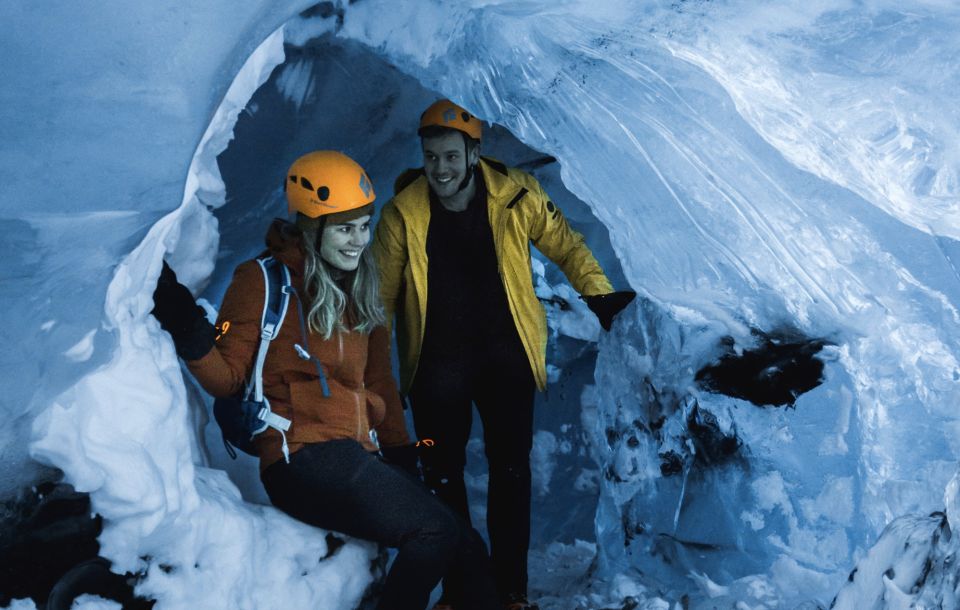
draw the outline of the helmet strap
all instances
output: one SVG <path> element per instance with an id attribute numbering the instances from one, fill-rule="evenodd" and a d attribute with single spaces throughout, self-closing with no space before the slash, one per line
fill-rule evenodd
<path id="1" fill-rule="evenodd" d="M 467 166 L 467 174 L 461 182 L 456 192 L 459 193 L 466 189 L 469 185 L 474 173 L 475 165 L 471 166 Z"/>
<path id="2" fill-rule="evenodd" d="M 460 193 L 469 186 L 470 182 L 474 175 L 477 164 L 469 165 L 469 153 L 468 136 L 465 132 L 461 131 L 464 145 L 465 175 L 460 183 L 456 192 Z"/>

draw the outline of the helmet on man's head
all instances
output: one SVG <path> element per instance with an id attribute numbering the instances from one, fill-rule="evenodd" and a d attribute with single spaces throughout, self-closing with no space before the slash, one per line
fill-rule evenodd
<path id="1" fill-rule="evenodd" d="M 309 218 L 313 218 L 355 210 L 359 211 L 372 203 L 375 199 L 373 184 L 362 167 L 349 157 L 337 151 L 315 151 L 298 158 L 291 166 L 284 181 L 289 213 L 297 212 Z"/>
<path id="2" fill-rule="evenodd" d="M 463 133 L 475 140 L 480 141 L 482 133 L 481 121 L 460 106 L 447 99 L 441 99 L 427 108 L 421 116 L 418 134 L 422 136 L 425 129 L 433 126 L 454 129 Z"/>

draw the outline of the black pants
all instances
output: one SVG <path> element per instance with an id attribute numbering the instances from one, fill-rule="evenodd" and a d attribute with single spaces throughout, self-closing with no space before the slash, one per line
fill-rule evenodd
<path id="1" fill-rule="evenodd" d="M 483 426 L 485 449 L 489 470 L 487 522 L 494 573 L 501 597 L 511 593 L 527 593 L 527 556 L 530 534 L 531 480 L 529 458 L 532 442 L 533 409 L 535 384 L 527 357 L 517 339 L 515 343 L 455 354 L 422 354 L 409 396 L 418 438 L 435 440 L 435 446 L 423 456 L 425 482 L 444 500 L 469 522 L 469 509 L 464 481 L 465 449 L 469 438 L 472 418 L 472 403 L 476 404 Z M 456 605 L 466 598 L 463 582 L 451 575 L 444 579 L 444 601 Z"/>
<path id="2" fill-rule="evenodd" d="M 416 479 L 367 452 L 356 441 L 343 439 L 308 445 L 292 455 L 290 464 L 281 461 L 271 466 L 260 475 L 273 505 L 295 518 L 309 524 L 397 548 L 398 553 L 387 576 L 377 610 L 413 610 L 426 608 L 432 590 L 445 574 L 456 574 L 467 586 L 463 603 L 464 608 L 488 610 L 498 607 L 485 546 L 477 532 L 434 496 Z"/>

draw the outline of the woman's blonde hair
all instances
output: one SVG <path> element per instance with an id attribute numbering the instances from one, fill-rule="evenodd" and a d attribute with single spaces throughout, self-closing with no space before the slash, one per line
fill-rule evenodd
<path id="1" fill-rule="evenodd" d="M 322 230 L 323 223 L 318 219 L 310 219 L 298 214 L 297 224 L 302 230 L 305 255 L 305 267 L 304 288 L 308 301 L 307 324 L 311 331 L 319 334 L 325 339 L 329 339 L 335 331 L 340 332 L 352 330 L 368 334 L 376 327 L 385 324 L 385 316 L 379 294 L 379 278 L 373 255 L 368 246 L 362 251 L 357 269 L 345 275 L 346 281 L 338 283 L 333 277 L 328 264 L 322 259 L 318 250 L 318 235 Z"/>

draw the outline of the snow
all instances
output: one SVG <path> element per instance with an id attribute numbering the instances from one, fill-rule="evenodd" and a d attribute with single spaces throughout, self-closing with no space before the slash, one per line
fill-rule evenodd
<path id="1" fill-rule="evenodd" d="M 219 0 L 198 7 L 165 3 L 117 7 L 56 1 L 37 6 L 5 2 L 2 9 L 0 121 L 4 126 L 4 144 L 0 156 L 0 228 L 5 236 L 0 293 L 10 323 L 1 331 L 6 347 L 2 361 L 6 384 L 0 407 L 9 423 L 0 432 L 4 468 L 0 470 L 0 489 L 7 495 L 47 473 L 27 457 L 32 419 L 78 380 L 109 360 L 115 341 L 109 333 L 96 333 L 92 357 L 78 364 L 64 354 L 100 325 L 106 292 L 114 268 L 143 238 L 153 223 L 181 203 L 186 174 L 198 143 L 238 70 L 258 45 L 290 15 L 309 2 L 252 3 L 241 7 Z"/>
<path id="2" fill-rule="evenodd" d="M 64 353 L 64 356 L 75 362 L 83 362 L 90 359 L 93 356 L 94 348 L 93 340 L 97 330 L 90 330 L 79 342 Z"/>
<path id="3" fill-rule="evenodd" d="M 10 605 L 6 607 L 6 610 L 36 610 L 37 608 L 35 604 L 32 600 L 28 599 L 18 599 L 13 601 Z"/>
<path id="4" fill-rule="evenodd" d="M 70 610 L 122 610 L 122 607 L 119 603 L 108 600 L 95 595 L 82 595 L 76 599 Z"/>
<path id="5" fill-rule="evenodd" d="M 11 492 L 58 468 L 106 519 L 101 551 L 117 568 L 146 574 L 138 588 L 164 608 L 351 607 L 371 580 L 372 546 L 352 541 L 327 558 L 325 533 L 299 524 L 267 506 L 252 461 L 228 463 L 207 420 L 204 397 L 181 370 L 168 339 L 150 315 L 152 288 L 164 255 L 212 313 L 235 264 L 259 250 L 268 218 L 282 214 L 277 177 L 296 154 L 318 147 L 344 149 L 368 168 L 378 193 L 389 194 L 392 176 L 420 162 L 412 126 L 423 107 L 441 94 L 459 101 L 492 124 L 484 151 L 513 164 L 548 154 L 559 160 L 536 172 L 567 217 L 578 223 L 618 286 L 641 293 L 608 334 L 551 265 L 535 260 L 535 288 L 550 312 L 552 395 L 541 398 L 532 460 L 543 536 L 560 538 L 565 501 L 592 502 L 594 542 L 536 540 L 532 584 L 546 608 L 623 606 L 670 608 L 686 594 L 692 607 L 788 607 L 835 602 L 840 609 L 956 605 L 953 545 L 938 510 L 956 524 L 960 377 L 960 244 L 957 31 L 960 13 L 952 2 L 882 0 L 753 3 L 742 0 L 637 3 L 537 0 L 367 0 L 300 17 L 310 1 L 232 4 L 217 0 L 198 7 L 171 2 L 109 10 L 93 3 L 3 7 L 0 122 L 7 127 L 0 157 L 0 227 L 5 239 L 0 292 L 10 322 L 5 327 L 1 490 Z M 738 355 L 758 345 L 754 330 L 826 339 L 824 382 L 788 407 L 766 408 L 700 388 L 695 373 L 729 348 Z M 709 422 L 718 435 L 739 440 L 733 456 L 716 456 L 690 433 L 690 421 Z M 670 454 L 680 470 L 669 476 L 660 467 Z M 485 478 L 474 471 L 471 491 L 481 491 Z"/>

